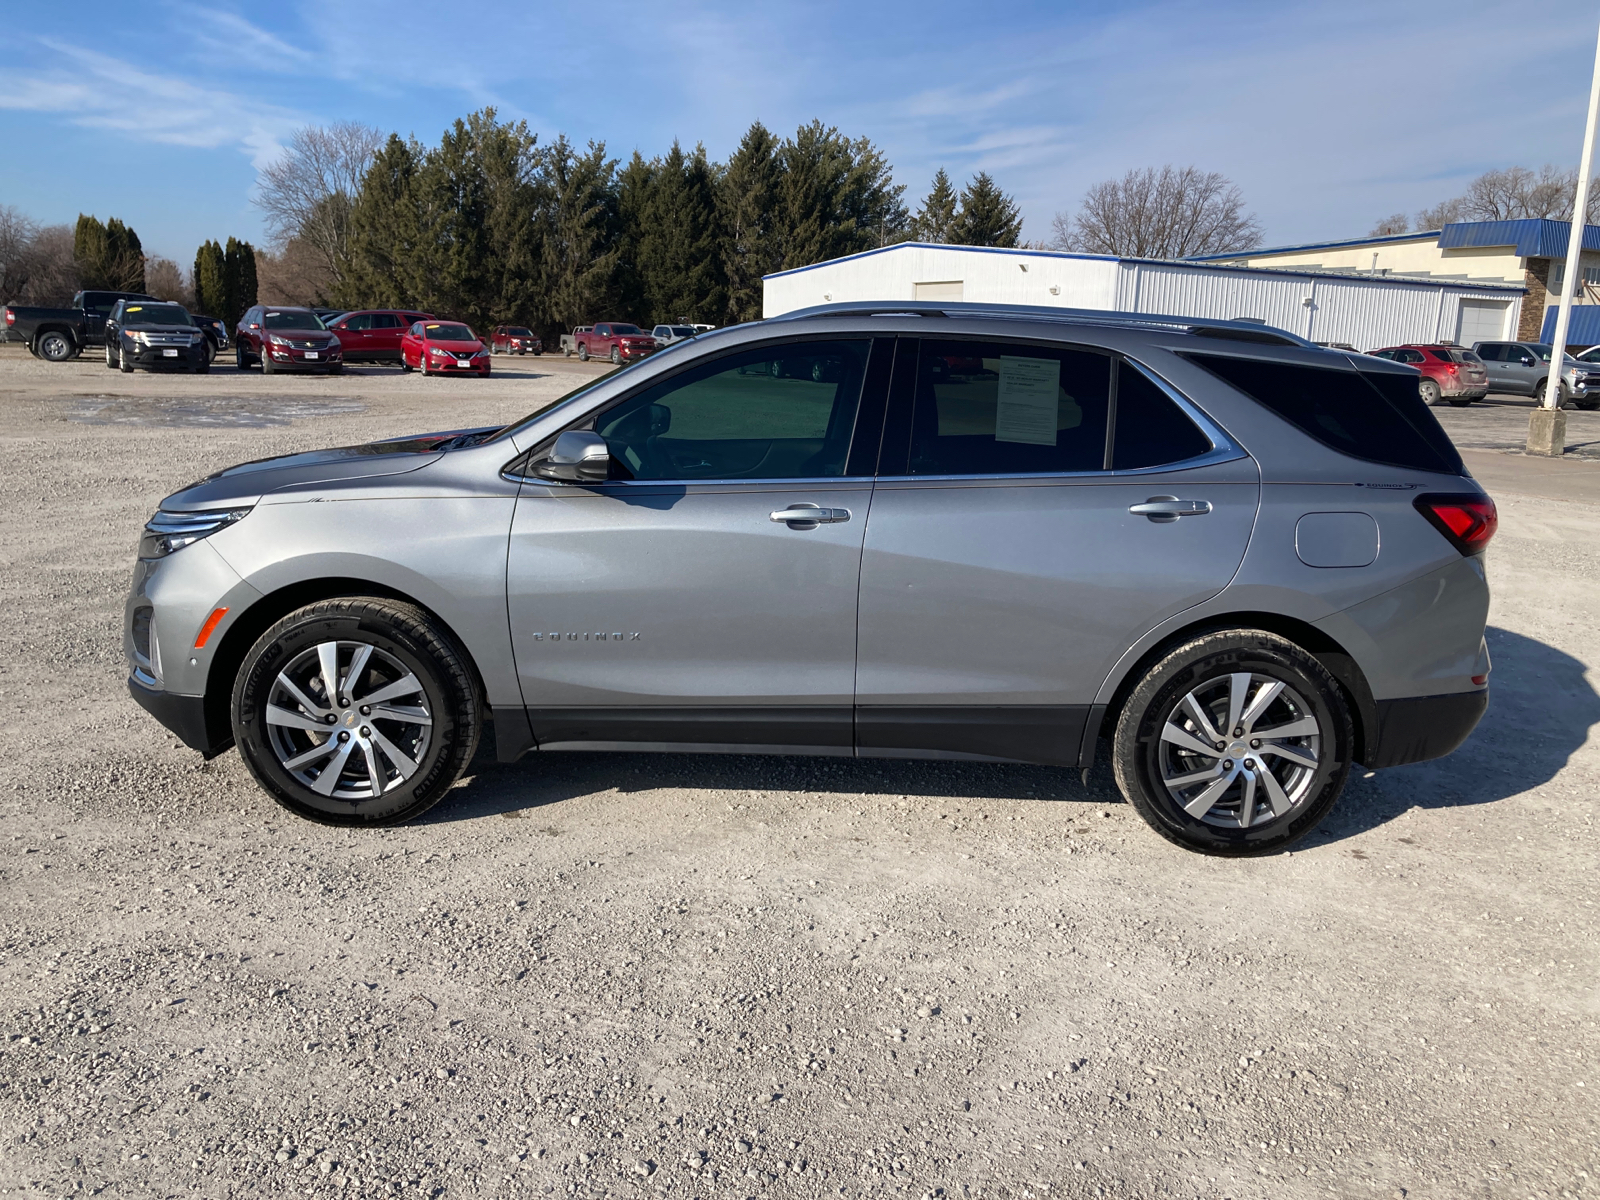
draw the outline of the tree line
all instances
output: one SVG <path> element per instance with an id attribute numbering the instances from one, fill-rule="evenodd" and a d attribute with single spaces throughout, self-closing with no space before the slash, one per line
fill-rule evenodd
<path id="1" fill-rule="evenodd" d="M 907 240 L 1015 247 L 1022 231 L 1017 205 L 987 174 L 979 173 L 958 193 L 942 168 L 925 203 L 913 215 L 883 153 L 868 138 L 852 138 L 815 120 L 782 139 L 757 121 L 724 163 L 677 142 L 664 154 L 648 159 L 637 151 L 624 163 L 598 141 L 579 147 L 562 135 L 545 144 L 522 121 L 505 122 L 489 108 L 455 121 L 434 146 L 352 124 L 302 130 L 291 139 L 284 157 L 262 171 L 257 197 L 272 235 L 272 253 L 263 258 L 263 287 L 276 297 L 348 307 L 406 306 L 450 315 L 480 327 L 523 322 L 550 335 L 596 319 L 727 324 L 760 317 L 762 275 Z"/>
<path id="2" fill-rule="evenodd" d="M 1571 222 L 1578 178 L 1577 169 L 1564 170 L 1548 164 L 1536 171 L 1519 166 L 1488 171 L 1471 181 L 1464 194 L 1418 211 L 1410 221 L 1402 211 L 1376 222 L 1370 236 L 1394 235 L 1414 231 L 1433 231 L 1455 222 L 1524 219 L 1549 219 Z M 1586 224 L 1600 224 L 1600 176 L 1590 186 L 1585 211 Z"/>

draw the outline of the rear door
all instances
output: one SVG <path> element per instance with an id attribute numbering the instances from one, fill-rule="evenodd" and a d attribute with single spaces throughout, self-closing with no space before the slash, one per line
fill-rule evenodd
<path id="1" fill-rule="evenodd" d="M 1155 624 L 1214 595 L 1228 584 L 1243 557 L 1260 499 L 1257 466 L 1199 414 L 1136 366 L 1102 351 L 1049 344 L 951 340 L 902 341 L 897 352 L 893 397 L 863 553 L 857 679 L 857 742 L 860 752 L 1076 762 L 1089 707 L 1116 659 Z"/>
<path id="2" fill-rule="evenodd" d="M 802 748 L 851 755 L 857 589 L 891 342 L 837 337 L 790 340 L 695 363 L 583 422 L 607 439 L 618 479 L 593 485 L 546 484 L 528 477 L 513 520 L 508 567 L 508 605 L 517 670 L 536 737 L 543 748 L 596 745 Z"/>

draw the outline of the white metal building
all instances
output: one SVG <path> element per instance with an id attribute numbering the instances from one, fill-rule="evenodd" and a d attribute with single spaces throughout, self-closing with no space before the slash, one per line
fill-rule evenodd
<path id="1" fill-rule="evenodd" d="M 1514 336 L 1526 288 L 1514 284 L 1382 276 L 1051 252 L 903 243 L 764 277 L 764 315 L 769 317 L 834 301 L 957 301 L 1054 306 L 1211 319 L 1257 319 L 1315 341 L 1349 343 L 1362 351 L 1402 343 L 1454 342 L 1458 344 Z"/>

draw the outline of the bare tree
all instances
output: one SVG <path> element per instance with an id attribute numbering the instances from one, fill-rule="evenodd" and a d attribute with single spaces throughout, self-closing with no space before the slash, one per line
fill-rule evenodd
<path id="1" fill-rule="evenodd" d="M 193 299 L 189 285 L 177 263 L 162 256 L 151 255 L 145 258 L 145 291 L 159 299 L 192 306 Z"/>
<path id="2" fill-rule="evenodd" d="M 1387 236 L 1407 233 L 1409 227 L 1408 218 L 1404 212 L 1396 213 L 1377 222 L 1368 236 L 1374 237 Z"/>
<path id="3" fill-rule="evenodd" d="M 302 251 L 314 258 L 326 279 L 338 280 L 347 255 L 350 233 L 350 214 L 368 168 L 386 136 L 374 127 L 346 121 L 327 127 L 304 127 L 292 136 L 283 156 L 260 170 L 254 203 L 263 210 L 274 250 L 282 254 L 293 240 L 302 244 Z"/>
<path id="4" fill-rule="evenodd" d="M 1442 202 L 1417 214 L 1418 229 L 1437 229 L 1452 222 L 1533 219 L 1570 221 L 1577 180 L 1576 169 L 1563 170 L 1548 164 L 1536 171 L 1521 167 L 1513 167 L 1487 172 L 1472 181 L 1463 196 Z M 1592 224 L 1600 223 L 1600 188 L 1592 186 L 1586 207 L 1585 222 Z"/>
<path id="5" fill-rule="evenodd" d="M 321 257 L 302 239 L 292 239 L 276 253 L 259 250 L 255 251 L 258 279 L 258 300 L 263 303 L 314 306 L 324 303 L 331 286 L 331 278 Z"/>
<path id="6" fill-rule="evenodd" d="M 1057 248 L 1140 257 L 1175 258 L 1247 248 L 1260 240 L 1262 228 L 1255 216 L 1244 211 L 1244 199 L 1238 187 L 1219 173 L 1169 166 L 1131 170 L 1122 179 L 1105 181 L 1090 187 L 1076 215 L 1058 214 L 1053 223 Z"/>
<path id="7" fill-rule="evenodd" d="M 78 267 L 74 251 L 74 230 L 71 226 L 59 225 L 40 228 L 26 246 L 18 261 L 9 267 L 5 282 L 8 298 L 26 304 L 49 306 L 64 306 L 79 288 Z"/>
<path id="8" fill-rule="evenodd" d="M 0 209 L 0 295 L 8 294 L 21 285 L 16 274 L 23 268 L 33 242 L 39 232 L 37 224 L 13 206 L 3 205 Z"/>
<path id="9" fill-rule="evenodd" d="M 1467 219 L 1464 215 L 1464 201 L 1459 198 L 1444 201 L 1418 213 L 1416 217 L 1415 226 L 1418 230 L 1427 231 L 1442 229 L 1444 225 L 1458 222 Z"/>

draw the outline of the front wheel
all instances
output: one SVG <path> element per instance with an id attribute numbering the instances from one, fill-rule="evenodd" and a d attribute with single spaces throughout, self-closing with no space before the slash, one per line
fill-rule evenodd
<path id="1" fill-rule="evenodd" d="M 105 368 L 114 370 L 118 368 L 118 362 L 117 357 L 113 350 L 111 343 L 107 342 L 105 346 Z"/>
<path id="2" fill-rule="evenodd" d="M 1162 836 L 1184 848 L 1215 855 L 1246 856 L 1280 851 L 1320 824 L 1341 793 L 1351 765 L 1353 726 L 1342 692 L 1330 673 L 1311 655 L 1284 637 L 1260 630 L 1235 629 L 1205 635 L 1173 649 L 1149 668 L 1127 699 L 1114 730 L 1113 765 L 1119 788 L 1139 813 Z"/>
<path id="3" fill-rule="evenodd" d="M 125 349 L 119 343 L 118 356 L 118 361 L 121 372 L 126 373 L 133 373 L 135 367 L 128 361 Z"/>
<path id="4" fill-rule="evenodd" d="M 477 748 L 482 723 L 473 678 L 464 654 L 426 613 L 409 604 L 379 598 L 355 597 L 321 601 L 294 611 L 267 630 L 248 653 L 234 685 L 231 712 L 234 737 L 249 771 L 279 804 L 302 817 L 325 824 L 364 827 L 395 824 L 415 818 L 440 800 L 465 770 Z"/>
<path id="5" fill-rule="evenodd" d="M 619 347 L 613 347 L 610 356 L 610 360 L 613 365 L 620 365 L 621 361 L 621 353 Z"/>
<path id="6" fill-rule="evenodd" d="M 580 361 L 585 362 L 589 361 L 589 354 L 587 344 L 581 344 L 578 348 L 577 355 Z"/>

